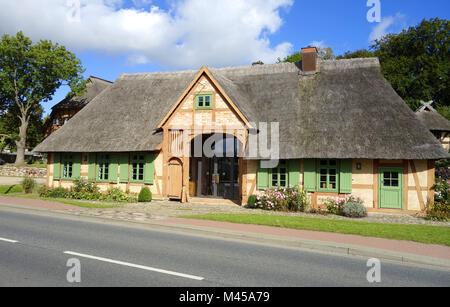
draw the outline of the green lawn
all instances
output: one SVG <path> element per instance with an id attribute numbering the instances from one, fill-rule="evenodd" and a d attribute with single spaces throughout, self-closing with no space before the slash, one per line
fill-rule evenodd
<path id="1" fill-rule="evenodd" d="M 21 185 L 0 185 L 0 195 L 7 195 L 13 193 L 22 193 L 23 191 L 23 189 Z"/>
<path id="2" fill-rule="evenodd" d="M 437 244 L 450 246 L 450 227 L 423 225 L 389 224 L 365 222 L 302 217 L 271 215 L 251 214 L 209 214 L 207 215 L 184 216 L 184 218 L 210 220 L 246 224 L 251 224 L 271 226 L 296 229 L 339 233 L 392 239 L 412 241 L 431 244 Z"/>

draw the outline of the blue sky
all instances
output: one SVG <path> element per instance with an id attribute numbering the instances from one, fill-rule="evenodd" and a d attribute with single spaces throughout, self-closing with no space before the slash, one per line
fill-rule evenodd
<path id="1" fill-rule="evenodd" d="M 48 0 L 44 1 L 26 0 L 0 0 L 0 34 L 15 34 L 19 29 L 35 41 L 39 39 L 50 39 L 65 45 L 79 57 L 86 69 L 85 76 L 93 75 L 113 81 L 122 73 L 145 72 L 187 69 L 197 69 L 204 65 L 216 67 L 239 65 L 248 65 L 258 60 L 270 63 L 307 45 L 330 46 L 336 55 L 370 46 L 370 39 L 388 33 L 399 33 L 402 29 L 418 24 L 421 20 L 436 17 L 449 19 L 450 0 L 381 0 L 381 23 L 369 23 L 366 17 L 368 11 L 367 0 L 323 0 L 319 1 L 289 0 L 159 0 Z M 68 88 L 63 87 L 57 91 L 52 101 L 44 104 L 46 113 L 67 94 Z M 76 4 L 80 2 L 80 11 Z"/>

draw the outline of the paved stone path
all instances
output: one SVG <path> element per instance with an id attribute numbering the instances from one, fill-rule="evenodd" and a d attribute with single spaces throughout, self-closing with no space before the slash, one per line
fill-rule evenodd
<path id="1" fill-rule="evenodd" d="M 24 178 L 22 177 L 14 177 L 0 176 L 0 185 L 10 185 L 21 184 Z M 39 184 L 44 184 L 46 183 L 46 179 L 44 178 L 32 178 Z"/>

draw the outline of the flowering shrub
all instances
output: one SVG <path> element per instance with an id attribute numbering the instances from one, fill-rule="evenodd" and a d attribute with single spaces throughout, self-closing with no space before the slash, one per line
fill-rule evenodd
<path id="1" fill-rule="evenodd" d="M 57 188 L 53 189 L 44 187 L 39 188 L 39 193 L 40 197 L 55 198 L 63 198 L 83 200 L 105 201 L 114 202 L 137 202 L 137 198 L 128 196 L 119 189 L 117 188 L 112 188 L 105 192 L 106 193 L 101 193 L 95 184 L 86 189 L 87 188 L 75 188 L 75 187 L 71 190 L 67 190 L 63 188 Z"/>
<path id="2" fill-rule="evenodd" d="M 428 217 L 433 220 L 444 221 L 448 220 L 450 217 L 450 186 L 448 181 L 437 178 L 436 183 L 433 187 L 435 191 L 435 195 L 434 204 L 430 206 L 428 206 L 427 211 Z"/>
<path id="3" fill-rule="evenodd" d="M 255 208 L 259 208 L 264 210 L 283 211 L 291 211 L 295 212 L 299 211 L 304 212 L 308 204 L 306 192 L 301 190 L 296 187 L 289 187 L 265 191 L 263 195 L 256 196 L 256 202 L 254 206 Z"/>
<path id="4" fill-rule="evenodd" d="M 364 203 L 362 199 L 361 199 L 357 196 L 351 195 L 349 195 L 343 198 L 329 198 L 326 203 L 327 207 L 328 213 L 333 214 L 339 215 L 343 215 L 343 208 L 345 204 L 350 203 L 354 203 L 362 205 L 365 208 Z"/>

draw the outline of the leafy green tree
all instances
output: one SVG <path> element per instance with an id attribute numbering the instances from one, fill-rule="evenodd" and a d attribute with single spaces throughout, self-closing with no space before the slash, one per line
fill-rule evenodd
<path id="1" fill-rule="evenodd" d="M 8 148 L 13 151 L 16 151 L 16 142 L 19 138 L 17 127 L 19 127 L 20 123 L 19 115 L 19 111 L 18 107 L 14 105 L 7 112 L 0 116 L 0 136 L 4 136 L 4 144 L 3 148 Z M 26 148 L 33 148 L 43 140 L 43 127 L 44 121 L 42 120 L 43 110 L 42 106 L 40 104 L 36 104 L 30 112 L 29 122 L 27 130 Z"/>
<path id="2" fill-rule="evenodd" d="M 449 20 L 434 18 L 429 20 L 424 20 L 418 25 L 407 29 L 398 34 L 389 34 L 376 41 L 372 48 L 380 61 L 383 74 L 397 92 L 414 111 L 418 108 L 421 100 L 426 101 L 433 100 L 437 109 L 449 119 L 450 93 L 450 42 L 449 38 L 450 26 Z"/>
<path id="3" fill-rule="evenodd" d="M 255 62 L 254 63 L 253 61 L 252 66 L 258 65 L 262 65 L 265 63 L 260 60 Z"/>
<path id="4" fill-rule="evenodd" d="M 376 57 L 375 53 L 376 52 L 365 49 L 361 49 L 353 52 L 348 51 L 343 54 L 345 55 L 340 55 L 335 58 L 337 59 L 344 59 L 361 58 L 365 58 Z"/>
<path id="5" fill-rule="evenodd" d="M 34 44 L 22 32 L 18 32 L 15 36 L 3 35 L 0 44 L 0 105 L 10 111 L 13 106 L 17 108 L 17 116 L 20 122 L 16 129 L 18 129 L 18 140 L 15 141 L 17 150 L 16 166 L 24 164 L 24 155 L 27 138 L 27 131 L 33 111 L 41 102 L 48 102 L 57 89 L 64 84 L 70 86 L 73 94 L 81 94 L 85 89 L 82 75 L 84 71 L 79 59 L 64 47 L 47 40 L 42 40 Z"/>

